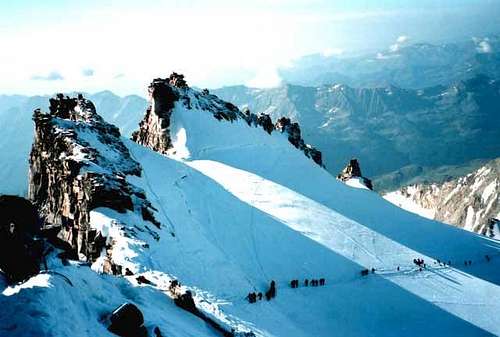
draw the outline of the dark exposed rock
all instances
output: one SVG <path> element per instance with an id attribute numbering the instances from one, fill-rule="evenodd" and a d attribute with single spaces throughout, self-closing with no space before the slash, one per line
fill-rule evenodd
<path id="1" fill-rule="evenodd" d="M 137 277 L 136 280 L 139 284 L 144 284 L 153 285 L 153 282 L 152 282 L 144 276 L 142 275 L 141 275 Z"/>
<path id="2" fill-rule="evenodd" d="M 122 213 L 126 211 L 140 211 L 145 221 L 150 221 L 159 226 L 152 213 L 150 203 L 146 199 L 143 191 L 129 184 L 125 179 L 126 175 L 140 176 L 141 170 L 139 163 L 132 159 L 128 150 L 121 140 L 119 130 L 114 126 L 105 122 L 96 112 L 93 104 L 80 95 L 75 99 L 60 94 L 50 100 L 50 113 L 43 113 L 36 109 L 33 118 L 35 125 L 35 137 L 30 157 L 30 172 L 29 197 L 40 211 L 46 222 L 45 228 L 57 227 L 57 237 L 69 244 L 75 254 L 79 259 L 92 261 L 100 255 L 106 241 L 101 234 L 89 227 L 90 211 L 99 207 L 107 207 Z"/>
<path id="3" fill-rule="evenodd" d="M 144 118 L 139 124 L 139 130 L 133 133 L 132 138 L 135 142 L 148 147 L 159 153 L 166 154 L 173 147 L 170 133 L 171 115 L 175 104 L 181 104 L 188 110 L 195 108 L 211 113 L 217 120 L 232 122 L 238 119 L 244 119 L 249 126 L 262 127 L 269 135 L 276 129 L 270 116 L 264 113 L 257 115 L 246 109 L 240 110 L 233 104 L 219 99 L 216 95 L 211 95 L 208 90 L 203 90 L 201 93 L 188 87 L 182 75 L 174 73 L 164 80 L 160 78 L 153 80 L 149 87 L 149 97 L 150 103 Z M 277 123 L 277 127 L 280 132 L 287 132 L 290 143 L 305 153 L 305 155 L 313 159 L 318 165 L 322 166 L 322 159 L 321 152 L 305 143 L 301 137 L 300 126 L 296 123 L 291 123 L 289 119 L 279 119 L 283 124 Z"/>
<path id="4" fill-rule="evenodd" d="M 40 262 L 43 252 L 43 242 L 34 238 L 39 234 L 41 223 L 35 207 L 26 199 L 14 196 L 1 195 L 0 198 L 0 268 L 4 273 L 9 283 L 14 283 L 22 281 L 36 274 L 40 271 Z"/>
<path id="5" fill-rule="evenodd" d="M 180 97 L 176 90 L 169 84 L 170 80 L 155 79 L 149 87 L 150 104 L 142 121 L 140 122 L 138 131 L 134 132 L 132 136 L 133 140 L 140 144 L 147 145 L 154 150 L 161 153 L 166 153 L 166 151 L 172 147 L 169 128 L 170 126 L 170 116 L 175 103 Z"/>
<path id="6" fill-rule="evenodd" d="M 198 316 L 202 315 L 201 314 L 197 308 L 193 299 L 192 294 L 188 289 L 187 291 L 177 294 L 174 298 L 174 302 L 177 306 Z"/>
<path id="7" fill-rule="evenodd" d="M 363 183 L 368 189 L 373 190 L 373 188 L 371 180 L 362 176 L 361 168 L 357 159 L 353 158 L 337 177 L 337 179 L 341 180 L 341 181 L 345 182 L 353 178 L 357 178 L 361 179 Z"/>
<path id="8" fill-rule="evenodd" d="M 267 114 L 261 113 L 263 114 L 258 115 L 257 121 L 258 125 L 262 126 L 264 130 L 270 134 L 271 134 L 274 129 L 274 127 L 270 116 Z"/>
<path id="9" fill-rule="evenodd" d="M 119 336 L 126 337 L 144 337 L 148 335 L 146 328 L 144 326 L 144 318 L 142 313 L 136 305 L 129 303 L 124 303 L 117 308 L 113 311 L 110 317 L 111 324 L 108 328 L 109 331 Z"/>

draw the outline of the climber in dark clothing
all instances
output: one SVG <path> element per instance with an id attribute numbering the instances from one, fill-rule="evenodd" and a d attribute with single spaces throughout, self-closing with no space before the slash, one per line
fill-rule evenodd
<path id="1" fill-rule="evenodd" d="M 305 279 L 304 284 L 305 287 L 308 287 L 309 283 L 309 280 L 307 279 Z"/>
<path id="2" fill-rule="evenodd" d="M 257 296 L 255 292 L 252 292 L 248 294 L 247 298 L 250 304 L 251 303 L 255 303 L 256 301 Z"/>
<path id="3" fill-rule="evenodd" d="M 263 294 L 262 296 L 262 292 L 260 292 L 257 294 L 258 300 L 262 300 Z"/>
<path id="4" fill-rule="evenodd" d="M 365 269 L 361 271 L 361 275 L 363 276 L 367 276 L 369 274 L 369 270 L 367 269 Z"/>
<path id="5" fill-rule="evenodd" d="M 325 279 L 323 278 L 322 277 L 319 281 L 319 285 L 322 286 L 326 285 L 325 284 Z"/>
<path id="6" fill-rule="evenodd" d="M 276 291 L 275 280 L 271 281 L 269 290 L 265 293 L 266 298 L 268 301 L 276 296 Z"/>

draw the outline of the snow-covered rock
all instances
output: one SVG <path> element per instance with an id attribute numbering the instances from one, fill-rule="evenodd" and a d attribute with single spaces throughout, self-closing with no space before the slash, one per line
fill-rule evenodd
<path id="1" fill-rule="evenodd" d="M 174 153 L 187 159 L 190 155 L 180 143 L 186 141 L 185 129 L 181 127 L 179 130 L 172 129 L 171 124 L 172 113 L 177 109 L 185 110 L 187 115 L 191 111 L 203 111 L 219 121 L 227 122 L 244 121 L 251 127 L 260 127 L 270 135 L 275 129 L 287 135 L 290 143 L 319 165 L 322 166 L 322 159 L 321 152 L 304 142 L 300 134 L 300 127 L 297 123 L 293 123 L 287 118 L 282 118 L 274 125 L 270 116 L 264 113 L 257 115 L 251 113 L 248 109 L 243 112 L 231 103 L 226 102 L 211 94 L 207 90 L 200 92 L 188 87 L 182 74 L 173 73 L 169 78 L 163 79 L 159 78 L 154 80 L 149 87 L 150 103 L 144 118 L 140 123 L 140 128 L 132 136 L 133 140 L 158 152 L 165 154 L 172 153 L 172 148 L 176 148 Z M 222 141 L 226 140 L 221 136 Z"/>
<path id="2" fill-rule="evenodd" d="M 338 174 L 337 179 L 341 180 L 351 187 L 362 188 L 366 189 L 373 190 L 373 186 L 371 180 L 365 177 L 363 177 L 359 163 L 357 159 L 353 158 L 349 162 L 347 166 Z"/>
<path id="3" fill-rule="evenodd" d="M 129 211 L 139 211 L 143 219 L 153 225 L 160 226 L 151 213 L 151 207 L 142 190 L 133 187 L 124 179 L 128 175 L 140 175 L 141 169 L 140 164 L 133 160 L 120 138 L 120 131 L 114 126 L 107 123 L 96 113 L 94 105 L 80 95 L 75 99 L 60 94 L 55 98 L 50 99 L 49 114 L 36 110 L 33 118 L 35 122 L 35 136 L 30 158 L 29 197 L 40 210 L 46 221 L 46 227 L 59 227 L 58 237 L 72 247 L 74 251 L 72 255 L 84 260 L 92 261 L 99 257 L 104 244 L 101 230 L 98 232 L 90 226 L 92 210 L 99 207 L 106 207 L 122 213 Z"/>
<path id="4" fill-rule="evenodd" d="M 437 220 L 498 239 L 495 218 L 500 218 L 500 158 L 488 163 L 477 170 L 465 176 L 439 184 L 420 184 L 408 186 L 401 189 L 384 195 L 387 200 L 405 209 L 428 218 Z"/>

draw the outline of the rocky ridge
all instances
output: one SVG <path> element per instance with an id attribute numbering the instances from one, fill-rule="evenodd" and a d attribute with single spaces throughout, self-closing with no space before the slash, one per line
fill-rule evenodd
<path id="1" fill-rule="evenodd" d="M 144 220 L 159 227 L 160 223 L 153 216 L 153 210 L 143 191 L 127 182 L 126 175 L 141 176 L 141 165 L 133 159 L 121 140 L 119 130 L 114 126 L 105 122 L 96 112 L 93 104 L 81 95 L 74 99 L 60 94 L 50 100 L 49 113 L 35 110 L 33 118 L 35 125 L 35 137 L 30 156 L 29 197 L 40 211 L 45 220 L 45 229 L 51 229 L 57 237 L 68 245 L 73 255 L 81 260 L 94 261 L 100 254 L 106 243 L 106 238 L 100 233 L 90 227 L 90 212 L 99 207 L 106 207 L 121 213 L 132 211 L 142 214 Z"/>
<path id="2" fill-rule="evenodd" d="M 426 215 L 431 218 L 491 237 L 499 238 L 498 221 L 500 214 L 500 158 L 487 163 L 477 170 L 463 177 L 439 184 L 417 184 L 404 187 L 397 191 L 386 194 L 386 199 L 404 208 L 407 201 L 417 205 L 423 209 L 429 211 Z"/>
<path id="3" fill-rule="evenodd" d="M 220 121 L 233 122 L 237 120 L 244 120 L 249 126 L 261 128 L 270 134 L 274 131 L 286 134 L 290 143 L 319 165 L 323 166 L 321 151 L 305 143 L 301 136 L 299 123 L 292 123 L 290 119 L 285 117 L 279 118 L 275 125 L 268 114 L 262 113 L 258 115 L 253 113 L 248 108 L 241 111 L 231 103 L 222 100 L 205 89 L 200 92 L 188 87 L 183 75 L 173 73 L 167 79 L 156 78 L 149 86 L 149 94 L 150 104 L 143 119 L 139 125 L 139 130 L 133 133 L 132 138 L 135 142 L 148 147 L 159 153 L 167 154 L 172 147 L 172 139 L 170 134 L 171 114 L 176 104 L 182 104 L 187 110 L 196 109 L 212 113 L 213 117 Z"/>
<path id="4" fill-rule="evenodd" d="M 498 108 L 500 101 L 500 81 L 479 75 L 468 80 L 459 81 L 446 86 L 439 86 L 416 90 L 403 89 L 390 85 L 374 88 L 356 88 L 341 84 L 332 84 L 315 87 L 306 87 L 288 84 L 275 88 L 257 89 L 240 86 L 227 87 L 211 91 L 223 99 L 230 101 L 243 110 L 247 106 L 250 110 L 267 113 L 274 121 L 284 115 L 300 124 L 302 137 L 308 142 L 313 144 L 323 153 L 323 161 L 330 173 L 336 175 L 353 156 L 362 161 L 364 173 L 375 181 L 376 190 L 391 191 L 409 183 L 395 179 L 378 180 L 384 175 L 408 166 L 431 168 L 462 165 L 478 159 L 492 160 L 500 155 L 498 141 L 500 134 L 497 126 L 500 122 Z M 419 175 L 419 171 L 411 170 L 406 172 L 406 181 Z"/>

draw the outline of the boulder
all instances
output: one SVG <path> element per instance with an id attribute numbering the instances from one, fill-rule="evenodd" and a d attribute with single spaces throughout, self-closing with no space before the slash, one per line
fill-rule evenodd
<path id="1" fill-rule="evenodd" d="M 111 313 L 110 320 L 111 323 L 108 328 L 109 331 L 119 336 L 126 337 L 146 337 L 148 334 L 146 329 L 144 326 L 144 318 L 142 313 L 138 307 L 131 303 L 124 303 L 117 308 Z"/>
<path id="2" fill-rule="evenodd" d="M 40 269 L 40 263 L 43 253 L 43 242 L 36 238 L 40 231 L 41 223 L 35 208 L 28 200 L 20 197 L 4 195 L 0 197 L 0 268 L 4 273 L 8 283 L 15 283 L 23 281 L 30 277 L 39 273 Z"/>

